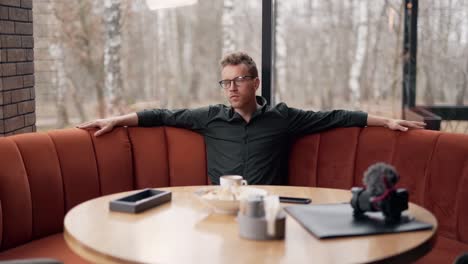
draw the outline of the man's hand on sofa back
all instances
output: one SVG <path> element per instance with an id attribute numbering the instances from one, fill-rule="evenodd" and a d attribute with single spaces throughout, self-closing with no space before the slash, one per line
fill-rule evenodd
<path id="1" fill-rule="evenodd" d="M 388 128 L 392 130 L 406 131 L 410 128 L 418 129 L 422 129 L 424 128 L 426 124 L 424 122 L 412 121 L 396 119 L 392 119 L 378 116 L 368 115 L 367 124 L 369 126 L 380 126 Z"/>
<path id="2" fill-rule="evenodd" d="M 84 129 L 99 128 L 99 130 L 94 133 L 96 137 L 109 132 L 113 130 L 114 127 L 119 126 L 138 126 L 138 118 L 136 113 L 119 116 L 102 119 L 99 119 L 91 121 L 78 125 L 77 128 Z"/>

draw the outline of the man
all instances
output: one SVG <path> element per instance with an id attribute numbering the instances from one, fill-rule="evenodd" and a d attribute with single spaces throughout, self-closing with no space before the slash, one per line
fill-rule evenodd
<path id="1" fill-rule="evenodd" d="M 265 99 L 255 94 L 260 84 L 256 64 L 250 56 L 241 52 L 228 54 L 221 62 L 222 80 L 219 82 L 231 106 L 220 105 L 214 105 L 202 108 L 174 110 L 159 109 L 147 110 L 127 115 L 97 120 L 82 124 L 78 128 L 100 128 L 94 135 L 99 136 L 110 131 L 116 126 L 172 126 L 190 129 L 204 135 L 206 147 L 208 173 L 212 184 L 219 184 L 219 176 L 228 174 L 243 175 L 249 184 L 285 184 L 286 182 L 289 149 L 291 140 L 302 135 L 318 132 L 337 127 L 363 126 L 383 126 L 393 130 L 405 131 L 409 128 L 423 128 L 425 123 L 390 119 L 369 115 L 363 112 L 339 110 L 320 112 L 306 111 L 289 107 L 283 103 L 273 106 L 268 106 Z"/>

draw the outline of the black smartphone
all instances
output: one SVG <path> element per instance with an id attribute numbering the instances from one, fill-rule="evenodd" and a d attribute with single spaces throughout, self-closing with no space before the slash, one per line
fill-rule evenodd
<path id="1" fill-rule="evenodd" d="M 280 196 L 279 198 L 280 202 L 285 203 L 292 203 L 303 204 L 307 204 L 311 203 L 311 199 L 307 198 L 303 198 L 291 197 Z"/>

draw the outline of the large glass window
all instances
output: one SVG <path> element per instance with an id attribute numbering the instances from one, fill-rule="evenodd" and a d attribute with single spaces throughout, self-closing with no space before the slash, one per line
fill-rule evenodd
<path id="1" fill-rule="evenodd" d="M 113 12 L 121 17 L 115 21 L 109 21 L 113 17 L 103 4 L 107 1 L 79 0 L 75 1 L 61 0 L 39 1 L 34 4 L 35 27 L 37 126 L 39 130 L 74 125 L 84 121 L 108 115 L 107 106 L 111 97 L 119 96 L 123 99 L 117 106 L 121 112 L 131 112 L 146 108 L 188 108 L 217 103 L 225 103 L 222 92 L 217 83 L 220 77 L 219 62 L 225 52 L 241 50 L 249 53 L 261 67 L 261 1 L 223 0 L 173 1 L 159 1 L 150 7 L 151 1 L 139 0 L 120 0 L 120 13 Z M 120 76 L 114 75 L 109 79 L 105 74 L 106 51 L 110 54 L 108 60 L 120 61 Z M 106 88 L 106 81 L 115 81 L 119 77 L 122 89 L 110 92 Z M 107 34 L 113 34 L 114 42 L 105 44 Z M 106 50 L 106 45 L 120 45 L 120 49 L 110 49 Z M 118 30 L 106 28 L 107 23 L 114 23 Z M 174 3 L 181 4 L 180 6 L 169 6 Z"/>
<path id="2" fill-rule="evenodd" d="M 418 105 L 464 105 L 468 97 L 468 0 L 462 0 L 438 1 L 433 0 L 431 1 L 420 1 L 419 5 L 418 28 L 418 47 L 417 84 L 416 99 Z"/>
<path id="3" fill-rule="evenodd" d="M 276 34 L 276 64 L 275 93 L 277 100 L 284 101 L 293 106 L 314 110 L 344 108 L 349 109 L 358 109 L 386 116 L 401 117 L 401 81 L 402 75 L 401 56 L 403 37 L 403 1 L 399 0 L 380 1 L 310 0 L 292 0 L 290 1 L 277 1 Z"/>
<path id="4" fill-rule="evenodd" d="M 463 110 L 456 108 L 465 105 L 468 97 L 467 93 L 468 85 L 468 0 L 452 0 L 448 1 L 419 1 L 418 30 L 418 50 L 417 73 L 416 105 L 444 107 L 449 110 L 444 115 L 442 120 L 440 129 L 447 132 L 468 133 L 468 122 L 464 120 L 451 120 Z"/>

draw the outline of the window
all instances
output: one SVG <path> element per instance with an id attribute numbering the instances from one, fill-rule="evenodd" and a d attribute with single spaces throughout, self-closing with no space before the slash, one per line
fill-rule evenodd
<path id="1" fill-rule="evenodd" d="M 417 78 L 417 87 L 416 98 L 417 104 L 428 105 L 464 105 L 468 97 L 468 10 L 468 0 L 456 0 L 454 1 L 421 1 L 419 5 L 418 26 L 418 45 Z"/>
<path id="2" fill-rule="evenodd" d="M 239 50 L 247 51 L 256 61 L 260 72 L 261 64 L 261 1 L 224 0 L 190 0 L 190 5 L 150 10 L 145 0 L 120 0 L 120 20 L 114 21 L 120 30 L 116 43 L 120 44 L 120 52 L 111 51 L 113 57 L 119 55 L 120 76 L 122 89 L 111 92 L 113 97 L 122 98 L 121 103 L 116 106 L 123 114 L 147 108 L 188 108 L 220 103 L 225 103 L 218 83 L 220 76 L 219 62 L 225 52 Z M 69 126 L 106 115 L 106 106 L 110 101 L 111 94 L 105 89 L 106 78 L 104 71 L 106 36 L 106 19 L 104 1 L 81 0 L 77 1 L 41 1 L 34 4 L 36 49 L 36 69 L 37 125 L 39 130 L 44 129 Z M 113 81 L 120 77 L 113 74 Z M 165 1 L 171 3 L 181 1 Z"/>
<path id="3" fill-rule="evenodd" d="M 323 1 L 293 0 L 291 1 L 277 1 L 276 34 L 276 60 L 275 93 L 277 101 L 284 101 L 292 106 L 315 110 L 344 108 L 345 109 L 358 109 L 387 116 L 399 117 L 401 110 L 401 54 L 403 38 L 403 4 L 401 0 L 381 1 L 347 1 L 343 0 Z"/>

